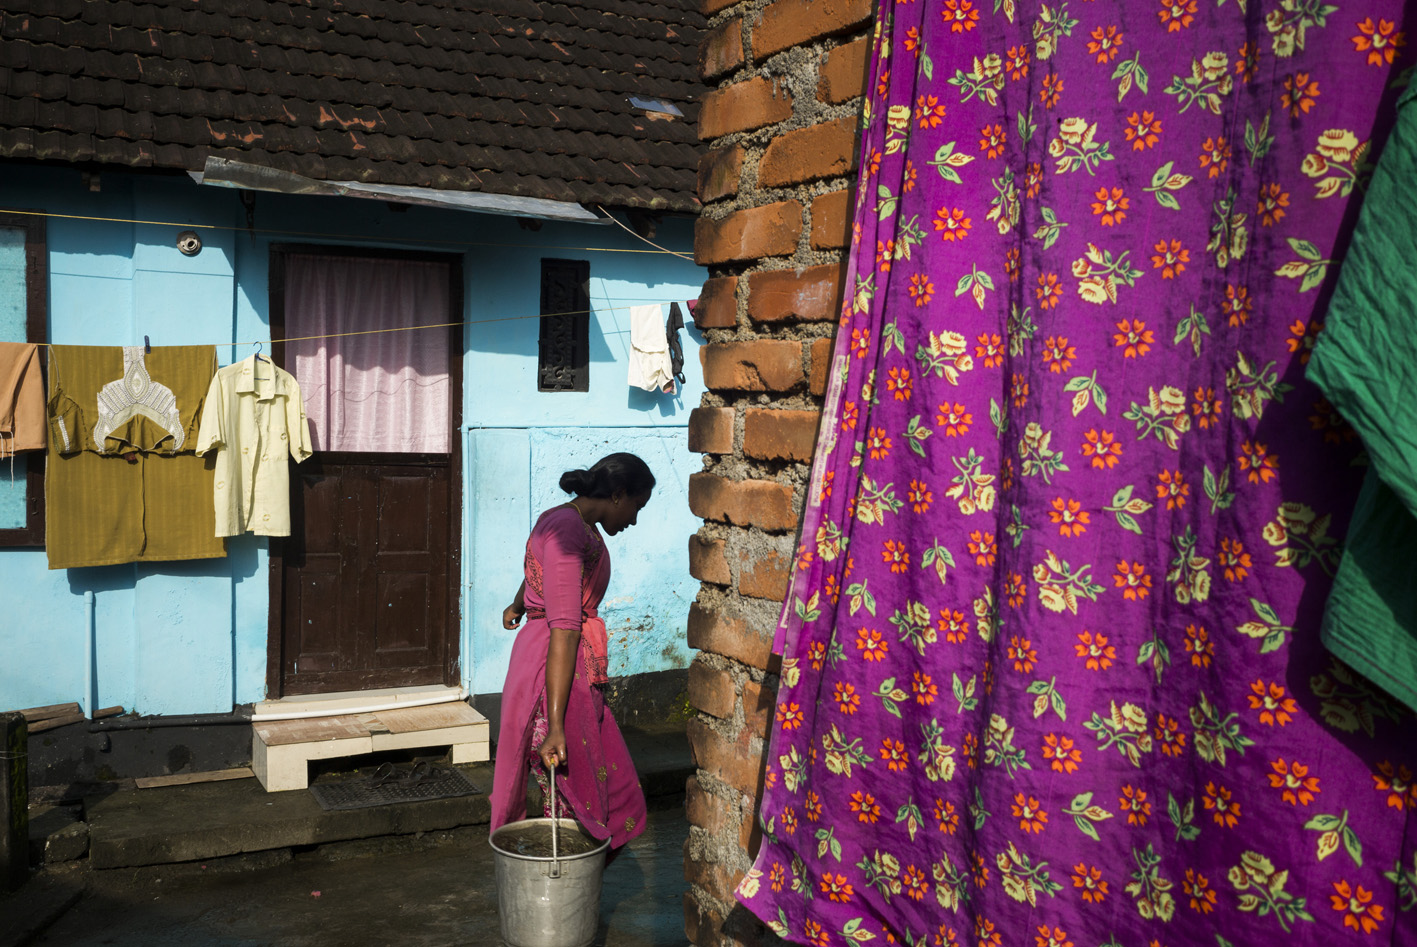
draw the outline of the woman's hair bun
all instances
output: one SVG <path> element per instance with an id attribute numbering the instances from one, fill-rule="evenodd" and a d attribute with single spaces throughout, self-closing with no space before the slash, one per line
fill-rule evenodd
<path id="1" fill-rule="evenodd" d="M 589 470 L 579 469 L 567 471 L 561 475 L 559 482 L 560 489 L 568 493 L 573 493 L 581 495 L 586 495 L 590 493 L 595 483 L 595 478 Z"/>

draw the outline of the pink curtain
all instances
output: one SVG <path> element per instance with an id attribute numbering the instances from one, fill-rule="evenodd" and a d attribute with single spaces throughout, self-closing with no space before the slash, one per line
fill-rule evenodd
<path id="1" fill-rule="evenodd" d="M 442 263 L 374 258 L 296 254 L 288 258 L 285 302 L 287 338 L 367 333 L 289 342 L 288 366 L 300 385 L 316 451 L 449 453 L 449 331 L 445 328 L 408 328 L 442 325 L 455 320 L 449 313 L 448 267 Z"/>

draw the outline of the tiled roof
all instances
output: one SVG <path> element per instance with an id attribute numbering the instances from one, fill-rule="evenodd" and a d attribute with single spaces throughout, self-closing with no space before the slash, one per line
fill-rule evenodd
<path id="1" fill-rule="evenodd" d="M 0 157 L 200 171 L 208 155 L 271 167 L 316 179 L 476 191 L 632 208 L 696 211 L 695 176 L 701 148 L 694 128 L 701 91 L 695 60 L 704 25 L 695 0 L 538 2 L 530 0 L 313 0 L 286 3 L 277 0 L 0 0 Z M 632 95 L 676 104 L 684 117 L 657 121 L 628 101 Z"/>

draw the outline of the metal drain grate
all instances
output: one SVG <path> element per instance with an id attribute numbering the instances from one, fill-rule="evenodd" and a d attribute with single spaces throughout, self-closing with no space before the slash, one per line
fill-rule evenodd
<path id="1" fill-rule="evenodd" d="M 454 769 L 435 769 L 427 776 L 415 782 L 403 782 L 397 776 L 376 786 L 370 777 L 362 776 L 343 781 L 312 784 L 309 788 L 324 811 L 355 809 L 390 804 L 433 800 L 482 793 L 461 771 Z"/>

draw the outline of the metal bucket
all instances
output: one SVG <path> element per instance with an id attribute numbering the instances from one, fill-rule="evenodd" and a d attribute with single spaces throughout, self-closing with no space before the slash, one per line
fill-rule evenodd
<path id="1" fill-rule="evenodd" d="M 609 840 L 604 840 L 588 852 L 569 856 L 559 855 L 559 836 L 576 836 L 594 843 L 572 819 L 536 818 L 510 823 L 496 830 L 489 839 L 493 849 L 502 938 L 507 947 L 587 947 L 593 942 L 598 925 L 602 879 Z M 523 830 L 552 827 L 553 853 L 551 857 L 522 854 L 512 848 L 511 842 Z M 553 781 L 552 799 L 556 799 Z"/>

